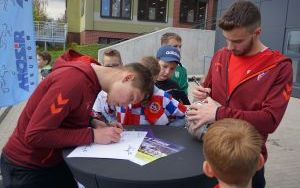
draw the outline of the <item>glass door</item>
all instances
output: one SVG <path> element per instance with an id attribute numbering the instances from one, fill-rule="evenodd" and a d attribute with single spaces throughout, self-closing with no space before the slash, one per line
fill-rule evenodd
<path id="1" fill-rule="evenodd" d="M 293 91 L 292 95 L 295 97 L 300 98 L 300 29 L 299 27 L 297 28 L 290 28 L 286 30 L 286 35 L 284 51 L 285 55 L 286 55 L 291 58 L 292 58 L 293 62 Z"/>

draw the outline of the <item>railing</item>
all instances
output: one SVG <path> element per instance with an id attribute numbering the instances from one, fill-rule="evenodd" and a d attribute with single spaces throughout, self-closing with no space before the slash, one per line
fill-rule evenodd
<path id="1" fill-rule="evenodd" d="M 55 43 L 64 43 L 65 46 L 67 34 L 67 25 L 66 23 L 50 22 L 46 22 L 42 21 L 40 22 L 34 22 L 34 27 L 35 31 L 36 41 L 45 42 Z"/>

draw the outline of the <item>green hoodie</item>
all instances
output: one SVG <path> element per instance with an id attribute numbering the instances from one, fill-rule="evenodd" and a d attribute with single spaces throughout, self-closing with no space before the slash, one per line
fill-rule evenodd
<path id="1" fill-rule="evenodd" d="M 184 91 L 186 94 L 187 96 L 188 94 L 188 86 L 187 71 L 185 67 L 177 65 L 176 70 L 172 76 L 171 79 L 176 82 L 179 86 L 180 90 Z"/>

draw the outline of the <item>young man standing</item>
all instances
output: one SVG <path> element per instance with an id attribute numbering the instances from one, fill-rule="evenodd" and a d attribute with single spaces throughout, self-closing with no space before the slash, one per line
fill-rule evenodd
<path id="1" fill-rule="evenodd" d="M 258 8 L 252 3 L 248 1 L 236 1 L 223 16 L 219 22 L 219 27 L 223 30 L 223 34 L 227 42 L 227 48 L 220 49 L 214 56 L 207 76 L 202 86 L 196 87 L 193 93 L 194 97 L 201 100 L 208 102 L 200 107 L 196 105 L 191 106 L 192 110 L 187 113 L 189 120 L 196 121 L 195 128 L 199 127 L 207 123 L 211 123 L 217 120 L 225 118 L 234 118 L 246 120 L 252 124 L 264 138 L 264 142 L 262 148 L 262 153 L 266 161 L 267 158 L 267 152 L 265 143 L 269 134 L 275 131 L 279 124 L 284 114 L 291 94 L 292 82 L 292 65 L 291 60 L 280 53 L 267 47 L 260 41 L 261 27 L 261 16 Z M 265 187 L 264 167 L 254 175 L 252 183 L 255 188 Z"/>
<path id="2" fill-rule="evenodd" d="M 54 71 L 44 79 L 29 99 L 24 109 L 19 118 L 17 126 L 3 150 L 1 157 L 1 169 L 4 187 L 28 187 L 32 188 L 45 187 L 77 187 L 71 173 L 63 161 L 62 154 L 62 150 L 67 147 L 71 147 L 93 143 L 106 144 L 119 141 L 122 129 L 115 127 L 89 127 L 89 116 L 94 100 L 101 89 L 108 93 L 108 103 L 112 105 L 127 105 L 131 103 L 137 103 L 153 92 L 153 83 L 152 76 L 149 70 L 143 66 L 137 63 L 130 64 L 120 68 L 112 68 L 100 66 L 93 63 L 94 61 L 89 58 L 81 57 L 72 58 L 69 53 L 68 57 L 69 61 L 56 63 Z M 80 62 L 75 60 L 80 58 Z"/>

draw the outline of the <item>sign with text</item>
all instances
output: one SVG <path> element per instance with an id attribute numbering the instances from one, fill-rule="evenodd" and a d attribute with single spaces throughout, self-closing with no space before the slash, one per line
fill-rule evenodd
<path id="1" fill-rule="evenodd" d="M 33 19 L 32 4 L 33 6 L 32 0 L 0 0 L 0 107 L 12 105 L 27 99 L 35 89 L 38 83 L 38 68 L 36 58 L 36 54 L 34 32 Z"/>

